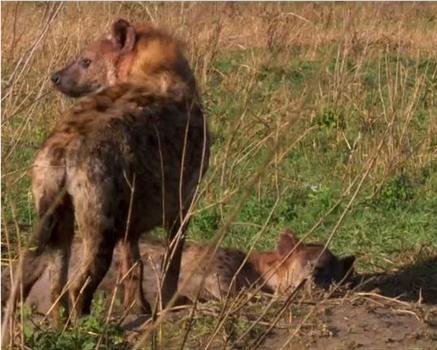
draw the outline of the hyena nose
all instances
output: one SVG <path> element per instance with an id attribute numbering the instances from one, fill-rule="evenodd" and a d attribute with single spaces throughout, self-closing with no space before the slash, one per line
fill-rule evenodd
<path id="1" fill-rule="evenodd" d="M 60 74 L 56 73 L 51 76 L 51 80 L 54 84 L 55 85 L 59 85 L 61 81 L 61 77 Z"/>

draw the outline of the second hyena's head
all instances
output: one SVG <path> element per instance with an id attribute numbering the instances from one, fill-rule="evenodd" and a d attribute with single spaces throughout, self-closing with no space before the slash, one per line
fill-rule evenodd
<path id="1" fill-rule="evenodd" d="M 110 32 L 103 35 L 82 52 L 72 63 L 52 75 L 51 79 L 56 88 L 66 95 L 73 97 L 78 97 L 95 94 L 107 88 L 120 83 L 129 83 L 137 85 L 145 84 L 154 85 L 163 92 L 170 87 L 181 83 L 192 90 L 195 88 L 193 75 L 177 40 L 151 26 L 133 26 L 128 21 L 121 19 L 113 23 Z"/>
<path id="2" fill-rule="evenodd" d="M 309 243 L 308 244 L 300 242 L 292 231 L 287 230 L 279 236 L 277 251 L 283 258 L 284 262 L 281 267 L 283 278 L 293 278 L 298 280 L 287 284 L 295 285 L 310 275 L 314 283 L 320 287 L 325 288 L 334 283 L 346 282 L 353 273 L 353 264 L 355 260 L 355 256 L 349 256 L 338 258 L 328 249 L 323 244 Z"/>

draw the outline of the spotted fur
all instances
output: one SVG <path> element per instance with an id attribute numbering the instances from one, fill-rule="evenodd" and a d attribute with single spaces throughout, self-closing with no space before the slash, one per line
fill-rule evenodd
<path id="1" fill-rule="evenodd" d="M 150 26 L 134 26 L 124 20 L 117 20 L 112 26 L 111 32 L 103 35 L 80 55 L 74 62 L 51 76 L 55 86 L 63 93 L 73 97 L 87 96 L 72 109 L 60 117 L 57 125 L 36 154 L 32 172 L 32 189 L 39 221 L 31 241 L 31 246 L 21 256 L 17 281 L 11 292 L 10 305 L 15 305 L 22 285 L 25 298 L 49 265 L 51 284 L 51 301 L 55 304 L 54 313 L 56 320 L 59 297 L 75 318 L 89 311 L 94 292 L 109 268 L 115 246 L 120 241 L 121 253 L 120 274 L 126 274 L 140 257 L 138 242 L 141 233 L 146 233 L 158 225 L 165 228 L 171 241 L 179 232 L 180 238 L 172 247 L 173 254 L 163 288 L 164 304 L 172 297 L 177 285 L 184 234 L 188 222 L 187 213 L 199 183 L 208 166 L 209 150 L 208 132 L 193 74 L 177 41 L 169 35 Z M 74 231 L 74 221 L 82 238 L 81 261 L 74 275 L 67 276 Z M 126 278 L 125 302 L 129 301 L 133 290 L 138 290 L 140 304 L 148 310 L 148 305 L 137 284 L 142 275 L 141 269 L 134 269 L 133 278 Z M 67 286 L 69 290 L 69 306 L 62 290 Z"/>
<path id="2" fill-rule="evenodd" d="M 203 300 L 214 299 L 222 299 L 229 295 L 234 295 L 245 289 L 256 287 L 267 293 L 284 293 L 294 290 L 303 280 L 312 280 L 317 286 L 325 288 L 332 284 L 346 280 L 353 274 L 353 265 L 355 258 L 351 256 L 339 258 L 332 254 L 323 244 L 307 243 L 300 243 L 296 237 L 291 231 L 287 230 L 279 236 L 277 249 L 273 251 L 254 251 L 248 254 L 237 249 L 219 247 L 213 255 L 208 253 L 212 247 L 207 244 L 187 242 L 184 247 L 179 278 L 179 295 L 193 301 L 198 297 Z M 141 241 L 140 248 L 144 269 L 143 287 L 146 299 L 152 303 L 156 300 L 159 288 L 160 271 L 166 250 L 166 242 L 155 240 L 146 239 Z M 29 295 L 28 303 L 36 308 L 40 313 L 46 313 L 51 305 L 46 286 L 49 280 L 49 271 L 45 270 Z M 98 288 L 109 294 L 114 292 L 118 277 L 117 272 L 122 261 L 119 248 L 117 249 L 110 270 Z M 70 274 L 74 274 L 75 269 L 80 265 L 80 257 L 81 245 L 77 242 L 73 248 L 73 258 L 70 263 Z M 1 282 L 5 289 L 8 285 L 8 276 L 4 275 Z M 212 257 L 211 262 L 207 267 L 207 260 Z M 207 259 L 202 261 L 202 257 Z"/>

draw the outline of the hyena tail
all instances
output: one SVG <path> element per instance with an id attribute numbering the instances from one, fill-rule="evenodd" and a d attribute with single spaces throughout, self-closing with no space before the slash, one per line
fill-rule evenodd
<path id="1" fill-rule="evenodd" d="M 62 277 L 57 276 L 58 280 L 66 279 L 68 272 L 68 267 L 69 251 L 74 231 L 74 215 L 71 203 L 71 199 L 65 190 L 61 190 L 50 196 L 45 195 L 37 198 L 39 221 L 28 248 L 21 253 L 13 275 L 14 278 L 9 278 L 9 284 L 10 288 L 2 288 L 6 295 L 2 294 L 2 310 L 6 307 L 3 317 L 2 328 L 2 346 L 7 336 L 11 321 L 13 320 L 17 303 L 20 299 L 25 301 L 33 286 L 56 256 L 56 250 L 60 250 L 65 264 L 65 259 L 67 266 L 61 267 L 62 272 L 57 275 L 65 275 Z"/>

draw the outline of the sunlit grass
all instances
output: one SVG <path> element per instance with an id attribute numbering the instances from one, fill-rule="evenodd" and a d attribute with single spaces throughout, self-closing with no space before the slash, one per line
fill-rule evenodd
<path id="1" fill-rule="evenodd" d="M 186 42 L 188 56 L 196 71 L 214 143 L 208 173 L 202 185 L 202 193 L 189 229 L 189 239 L 209 240 L 229 219 L 243 192 L 250 191 L 247 198 L 226 232 L 223 244 L 246 250 L 253 246 L 264 249 L 274 248 L 277 234 L 287 227 L 293 228 L 301 237 L 308 233 L 307 240 L 325 241 L 330 235 L 350 200 L 352 205 L 334 235 L 330 246 L 337 255 L 356 254 L 359 272 L 373 272 L 411 262 L 408 255 L 425 247 L 437 255 L 436 229 L 437 225 L 437 92 L 436 23 L 434 4 L 227 4 L 86 4 L 10 3 L 2 6 L 2 263 L 16 255 L 19 240 L 23 245 L 36 222 L 30 189 L 29 171 L 36 151 L 61 115 L 73 102 L 53 91 L 48 80 L 50 72 L 63 65 L 115 18 L 125 17 L 135 21 L 150 21 L 168 28 Z M 219 306 L 213 305 L 213 313 L 201 312 L 195 319 L 188 344 L 202 344 L 214 328 Z M 75 340 L 96 347 L 94 333 L 104 332 L 105 321 L 94 313 L 90 322 L 96 322 L 96 329 L 70 328 L 61 338 L 74 347 Z M 34 336 L 26 335 L 26 341 L 36 349 L 56 348 L 53 342 L 60 334 L 39 329 Z M 229 344 L 247 327 L 246 320 L 230 318 L 220 334 L 224 343 Z M 252 188 L 245 187 L 270 156 L 272 161 Z M 368 168 L 369 173 L 355 198 L 358 180 Z M 166 324 L 162 334 L 173 333 L 171 324 Z M 114 327 L 114 337 L 104 341 L 110 345 L 119 335 Z M 255 333 L 268 329 L 262 323 Z M 375 154 L 375 161 L 370 168 L 370 161 Z"/>

